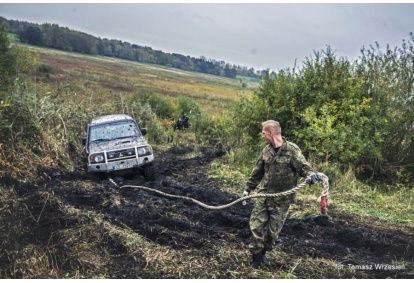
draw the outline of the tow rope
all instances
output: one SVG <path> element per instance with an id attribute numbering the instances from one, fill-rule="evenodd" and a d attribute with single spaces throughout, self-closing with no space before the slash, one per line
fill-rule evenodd
<path id="1" fill-rule="evenodd" d="M 225 209 L 232 206 L 236 204 L 252 198 L 268 198 L 275 197 L 284 196 L 292 194 L 305 187 L 311 182 L 311 178 L 307 177 L 302 183 L 295 187 L 287 191 L 282 192 L 278 193 L 268 194 L 254 194 L 242 197 L 232 202 L 225 205 L 213 206 L 207 205 L 195 199 L 185 196 L 179 196 L 166 193 L 158 190 L 143 186 L 139 186 L 127 185 L 120 186 L 113 180 L 109 177 L 109 181 L 119 188 L 133 188 L 142 189 L 159 194 L 160 195 L 168 197 L 188 200 L 198 205 L 207 209 L 214 210 L 218 210 Z M 322 188 L 320 204 L 320 210 L 322 215 L 326 215 L 327 213 L 328 194 L 329 188 L 329 178 L 324 174 L 319 172 L 315 174 L 317 174 L 319 178 L 322 182 Z"/>

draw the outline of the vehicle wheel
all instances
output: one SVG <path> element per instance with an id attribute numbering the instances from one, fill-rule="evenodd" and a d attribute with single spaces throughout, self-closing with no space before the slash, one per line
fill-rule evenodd
<path id="1" fill-rule="evenodd" d="M 155 181 L 155 171 L 152 163 L 148 164 L 143 166 L 144 177 L 146 180 L 147 181 Z"/>

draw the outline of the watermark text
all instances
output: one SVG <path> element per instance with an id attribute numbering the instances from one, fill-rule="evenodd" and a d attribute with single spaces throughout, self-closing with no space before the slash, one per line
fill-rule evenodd
<path id="1" fill-rule="evenodd" d="M 406 268 L 404 264 L 396 265 L 398 264 L 369 264 L 363 265 L 345 264 L 337 264 L 336 268 L 339 270 L 347 269 L 352 270 L 358 271 L 361 270 L 361 271 L 366 270 L 405 270 Z"/>

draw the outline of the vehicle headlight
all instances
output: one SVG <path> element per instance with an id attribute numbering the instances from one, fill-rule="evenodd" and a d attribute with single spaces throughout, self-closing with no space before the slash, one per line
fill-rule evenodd
<path id="1" fill-rule="evenodd" d="M 103 153 L 99 153 L 97 154 L 91 154 L 89 158 L 91 163 L 103 163 L 105 159 L 104 160 L 104 156 Z"/>
<path id="2" fill-rule="evenodd" d="M 150 155 L 152 154 L 152 150 L 151 146 L 148 145 L 148 146 L 137 148 L 138 154 L 138 156 L 145 156 Z"/>
<path id="3" fill-rule="evenodd" d="M 107 156 L 110 160 L 111 159 L 119 157 L 119 153 L 115 152 L 111 152 L 107 154 Z"/>

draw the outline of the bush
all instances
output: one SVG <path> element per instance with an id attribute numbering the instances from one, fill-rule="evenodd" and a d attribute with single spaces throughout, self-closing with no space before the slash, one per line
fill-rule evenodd
<path id="1" fill-rule="evenodd" d="M 52 71 L 52 70 L 51 66 L 41 63 L 43 64 L 39 64 L 38 68 L 37 66 L 37 71 L 41 72 L 42 73 L 50 74 Z"/>
<path id="2" fill-rule="evenodd" d="M 311 155 L 319 162 L 338 163 L 345 167 L 350 167 L 363 179 L 388 177 L 390 181 L 400 181 L 399 175 L 408 174 L 408 183 L 414 179 L 413 161 L 414 143 L 412 126 L 414 117 L 409 110 L 413 107 L 412 90 L 413 64 L 411 59 L 413 55 L 414 35 L 411 33 L 411 39 L 400 49 L 388 49 L 386 53 L 382 53 L 376 49 L 363 50 L 362 62 L 350 62 L 345 58 L 337 58 L 330 48 L 320 52 L 314 52 L 315 58 L 307 58 L 301 70 L 281 70 L 274 77 L 267 73 L 263 76 L 259 90 L 250 99 L 241 97 L 236 103 L 233 113 L 234 126 L 239 132 L 240 146 L 246 149 L 256 147 L 261 127 L 259 123 L 270 119 L 279 121 L 282 127 L 282 134 L 299 145 L 305 155 Z M 401 78 L 395 83 L 395 77 Z"/>
<path id="3" fill-rule="evenodd" d="M 129 102 L 137 105 L 141 105 L 148 104 L 150 107 L 152 112 L 156 114 L 160 119 L 167 118 L 172 118 L 177 115 L 177 107 L 173 101 L 169 98 L 156 94 L 152 95 L 145 93 L 138 94 L 134 94 L 131 98 Z"/>

